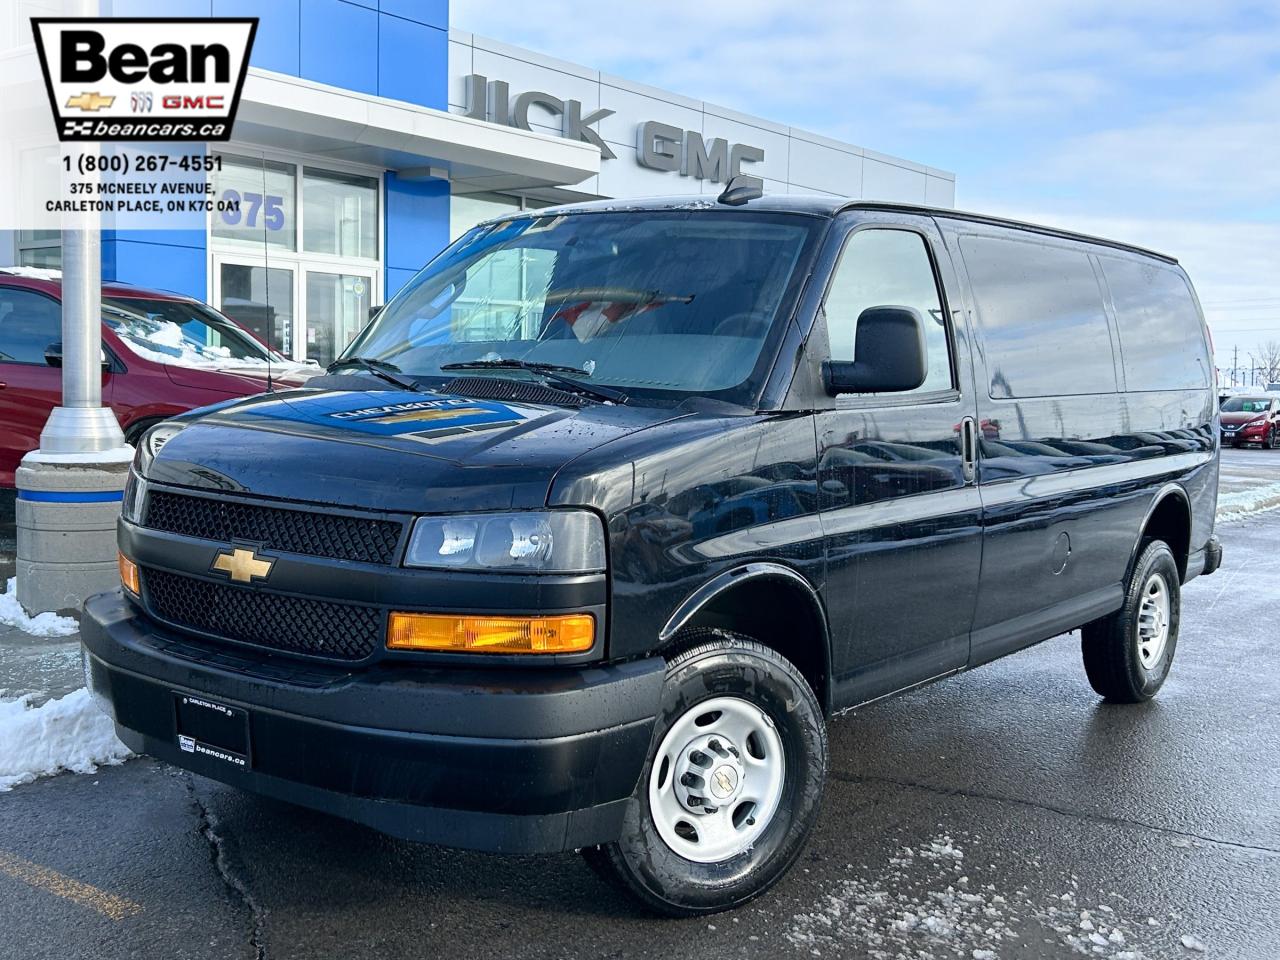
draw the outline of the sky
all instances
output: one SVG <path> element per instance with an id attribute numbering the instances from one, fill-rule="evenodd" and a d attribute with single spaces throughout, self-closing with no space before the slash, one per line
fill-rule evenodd
<path id="1" fill-rule="evenodd" d="M 1077 229 L 1146 246 L 1177 256 L 1189 272 L 1205 308 L 1222 370 L 1238 346 L 1242 367 L 1263 340 L 1280 340 L 1280 2 L 1152 0 L 1007 0 L 850 2 L 775 0 L 648 0 L 644 4 L 575 0 L 541 0 L 532 16 L 517 16 L 512 5 L 486 0 L 452 0 L 451 22 L 470 31 L 955 173 L 957 207 Z"/>

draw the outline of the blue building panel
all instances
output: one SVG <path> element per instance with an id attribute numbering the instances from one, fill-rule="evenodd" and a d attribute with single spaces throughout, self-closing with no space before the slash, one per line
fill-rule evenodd
<path id="1" fill-rule="evenodd" d="M 203 301 L 208 294 L 206 235 L 203 230 L 179 231 L 104 231 L 102 239 L 102 276 L 104 281 L 126 282 L 184 294 Z"/>
<path id="2" fill-rule="evenodd" d="M 447 109 L 447 76 L 448 36 L 445 30 L 385 14 L 380 15 L 378 58 L 378 92 L 380 96 L 443 110 Z"/>
<path id="3" fill-rule="evenodd" d="M 385 177 L 386 212 L 384 265 L 386 269 L 386 291 L 388 297 L 449 243 L 449 184 L 446 180 L 430 179 L 406 181 L 389 171 Z"/>
<path id="4" fill-rule="evenodd" d="M 447 31 L 449 27 L 449 7 L 448 0 L 377 0 L 378 8 L 384 13 L 411 20 Z"/>
<path id="5" fill-rule="evenodd" d="M 265 3 L 260 0 L 213 0 L 212 7 L 214 16 L 231 17 L 258 16 L 259 23 L 250 60 L 251 66 L 297 76 L 300 70 L 300 46 L 299 37 L 300 15 L 303 0 L 271 0 Z"/>
<path id="6" fill-rule="evenodd" d="M 301 77 L 348 90 L 376 95 L 378 91 L 378 15 L 376 11 L 344 0 L 307 0 L 302 10 L 300 35 L 301 41 Z"/>

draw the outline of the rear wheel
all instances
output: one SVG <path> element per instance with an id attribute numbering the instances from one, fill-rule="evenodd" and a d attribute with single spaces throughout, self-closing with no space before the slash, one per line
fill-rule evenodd
<path id="1" fill-rule="evenodd" d="M 1151 699 L 1163 684 L 1170 670 L 1176 647 L 1180 617 L 1180 577 L 1174 556 L 1166 543 L 1155 539 L 1144 546 L 1131 575 L 1124 604 L 1116 613 L 1086 625 L 1081 631 L 1083 661 L 1089 681 L 1094 690 L 1108 701 L 1120 703 L 1136 703 Z"/>
<path id="2" fill-rule="evenodd" d="M 746 637 L 722 631 L 697 630 L 684 639 L 692 646 L 669 662 L 652 749 L 626 813 L 619 841 L 583 852 L 592 867 L 654 910 L 674 917 L 710 913 L 740 904 L 770 888 L 796 860 L 816 820 L 827 771 L 826 726 L 815 695 L 797 669 L 778 653 Z"/>

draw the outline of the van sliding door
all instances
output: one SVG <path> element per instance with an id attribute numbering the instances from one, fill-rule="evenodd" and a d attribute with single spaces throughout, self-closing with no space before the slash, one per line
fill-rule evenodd
<path id="1" fill-rule="evenodd" d="M 980 447 L 979 470 L 984 532 L 982 573 L 973 628 L 972 664 L 980 663 L 1074 627 L 1118 607 L 1124 569 L 1141 522 L 1144 485 L 1133 471 L 1133 451 L 1125 439 L 1134 429 L 1121 387 L 1116 342 L 1100 271 L 1088 243 L 954 220 L 942 226 L 958 267 L 967 277 L 980 350 L 975 360 Z"/>

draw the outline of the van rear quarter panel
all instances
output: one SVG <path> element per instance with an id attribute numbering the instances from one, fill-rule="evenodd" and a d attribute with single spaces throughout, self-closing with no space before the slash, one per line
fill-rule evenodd
<path id="1" fill-rule="evenodd" d="M 971 662 L 979 662 L 1100 615 L 1102 606 L 1119 607 L 1120 590 L 1144 522 L 1156 498 L 1172 483 L 1185 493 L 1191 513 L 1190 551 L 1201 549 L 1212 532 L 1218 473 L 1216 414 L 1207 344 L 1196 361 L 1206 369 L 1207 384 L 1195 389 L 1126 390 L 1117 324 L 1107 287 L 1095 263 L 1097 296 L 1106 316 L 1107 332 L 1096 327 L 1093 342 L 1068 342 L 1046 335 L 1047 319 L 1030 310 L 1017 323 L 1046 380 L 1096 383 L 1114 375 L 1115 390 L 1046 396 L 1008 396 L 1020 392 L 1041 392 L 1034 383 L 1026 391 L 1011 386 L 992 350 L 990 312 L 984 330 L 984 291 L 977 286 L 962 240 L 970 236 L 1011 239 L 1094 255 L 1141 257 L 1086 243 L 939 218 L 944 236 L 965 282 L 967 305 L 974 333 L 977 413 L 981 432 L 979 475 L 984 512 L 984 548 Z M 1162 261 L 1154 261 L 1160 269 L 1182 270 Z M 1018 264 L 1009 264 L 1013 284 Z"/>

